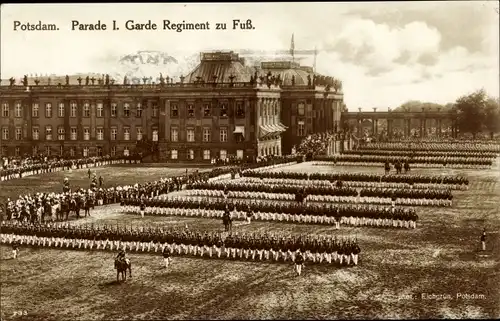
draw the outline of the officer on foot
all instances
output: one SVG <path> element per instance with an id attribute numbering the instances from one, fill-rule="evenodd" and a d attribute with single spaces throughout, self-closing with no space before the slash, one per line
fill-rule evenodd
<path id="1" fill-rule="evenodd" d="M 12 249 L 13 259 L 16 259 L 19 251 L 19 246 L 17 242 L 18 241 L 16 241 L 12 243 Z"/>
<path id="2" fill-rule="evenodd" d="M 486 251 L 486 230 L 484 227 L 483 232 L 481 236 L 481 239 L 482 251 Z"/>
<path id="3" fill-rule="evenodd" d="M 168 270 L 169 265 L 171 261 L 170 252 L 170 250 L 166 245 L 163 249 L 163 258 L 166 270 L 167 268 Z"/>
<path id="4" fill-rule="evenodd" d="M 297 276 L 300 276 L 302 271 L 302 268 L 304 264 L 304 257 L 303 257 L 301 252 L 300 249 L 299 249 L 295 258 L 295 271 L 297 274 Z"/>

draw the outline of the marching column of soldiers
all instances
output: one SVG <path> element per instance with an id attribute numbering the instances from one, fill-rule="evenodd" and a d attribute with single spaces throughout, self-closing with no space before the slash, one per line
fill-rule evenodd
<path id="1" fill-rule="evenodd" d="M 217 218 L 223 218 L 226 208 L 230 210 L 232 218 L 245 219 L 249 211 L 253 213 L 252 218 L 259 220 L 272 220 L 286 222 L 321 224 L 332 224 L 337 226 L 341 224 L 360 226 L 397 227 L 415 228 L 418 216 L 413 208 L 403 208 L 360 205 L 314 204 L 294 203 L 282 203 L 252 199 L 229 200 L 209 199 L 205 198 L 199 199 L 194 199 L 186 197 L 163 199 L 144 199 L 134 198 L 124 199 L 121 204 L 126 212 L 139 214 L 141 203 L 145 208 L 144 213 L 148 215 L 166 215 Z"/>
<path id="2" fill-rule="evenodd" d="M 132 251 L 163 252 L 166 247 L 171 255 L 190 255 L 215 258 L 282 261 L 294 261 L 298 252 L 302 253 L 307 262 L 349 265 L 357 265 L 359 255 L 361 251 L 356 241 L 351 239 L 338 239 L 334 237 L 322 235 L 302 235 L 246 234 L 211 232 L 204 232 L 184 230 L 164 230 L 159 228 L 143 227 L 139 228 L 112 226 L 72 226 L 67 223 L 62 225 L 40 224 L 36 225 L 7 222 L 2 222 L 1 242 L 10 244 L 68 248 L 77 249 L 115 250 L 120 249 Z"/>

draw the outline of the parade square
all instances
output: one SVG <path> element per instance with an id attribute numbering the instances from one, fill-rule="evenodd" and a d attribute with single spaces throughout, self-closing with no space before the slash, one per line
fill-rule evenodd
<path id="1" fill-rule="evenodd" d="M 265 232 L 291 234 L 312 233 L 345 236 L 355 235 L 363 247 L 363 256 L 358 266 L 345 269 L 332 269 L 317 265 L 306 265 L 304 278 L 295 279 L 288 263 L 267 263 L 206 259 L 189 256 L 174 257 L 168 274 L 162 268 L 160 254 L 128 254 L 135 263 L 134 278 L 118 287 L 112 284 L 112 270 L 102 261 L 108 261 L 113 254 L 109 252 L 24 248 L 18 259 L 22 266 L 9 259 L 7 248 L 2 245 L 2 303 L 6 308 L 21 304 L 35 320 L 38 315 L 53 316 L 61 314 L 78 319 L 104 318 L 108 320 L 125 314 L 113 312 L 126 301 L 125 315 L 130 318 L 168 313 L 172 318 L 181 318 L 187 314 L 192 318 L 231 318 L 237 315 L 245 317 L 274 318 L 281 306 L 280 318 L 300 318 L 305 312 L 300 306 L 315 306 L 315 313 L 344 318 L 366 317 L 374 312 L 390 316 L 392 311 L 399 310 L 397 317 L 406 318 L 439 314 L 452 317 L 462 312 L 482 314 L 495 309 L 495 281 L 494 262 L 499 256 L 490 250 L 484 257 L 479 257 L 477 237 L 474 233 L 485 219 L 498 225 L 499 182 L 495 171 L 453 170 L 467 175 L 470 180 L 469 190 L 456 192 L 453 208 L 419 207 L 419 221 L 417 230 L 384 229 L 343 226 L 338 230 L 332 226 L 255 221 L 248 225 L 236 220 L 233 227 L 239 233 Z M 161 227 L 189 228 L 212 231 L 223 229 L 221 220 L 195 217 L 171 216 L 145 216 L 124 214 L 119 205 L 97 206 L 90 217 L 73 222 L 79 224 Z M 473 293 L 478 288 L 484 288 L 484 300 L 426 300 L 425 304 L 415 304 L 422 300 L 419 293 Z M 271 171 L 319 173 L 332 169 L 305 163 L 267 170 Z M 130 183 L 138 178 L 129 170 L 111 167 L 97 170 L 109 176 L 120 175 L 123 183 Z M 339 171 L 381 172 L 381 168 L 361 168 L 353 167 L 333 168 Z M 208 307 L 231 301 L 231 307 L 221 316 L 220 311 Z M 86 170 L 77 170 L 70 174 L 73 180 L 86 181 Z M 40 300 L 35 284 L 43 284 L 48 301 Z M 166 171 L 152 168 L 154 175 L 184 172 L 184 169 Z M 442 169 L 414 169 L 419 173 L 441 173 Z M 61 180 L 44 178 L 46 188 L 50 188 Z M 61 303 L 55 311 L 51 303 L 73 301 L 71 307 Z M 18 193 L 23 189 L 21 179 L 16 186 Z M 362 302 L 364 309 L 351 310 Z M 492 239 L 491 248 L 499 246 Z M 84 316 L 73 311 L 84 311 Z M 458 278 L 464 282 L 453 283 Z"/>

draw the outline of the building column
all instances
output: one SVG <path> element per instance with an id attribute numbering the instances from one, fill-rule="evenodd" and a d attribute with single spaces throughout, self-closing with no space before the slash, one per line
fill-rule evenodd
<path id="1" fill-rule="evenodd" d="M 362 128 L 362 119 L 358 119 L 357 130 L 358 137 L 360 134 L 361 136 Z"/>
<path id="2" fill-rule="evenodd" d="M 442 132 L 441 134 L 442 128 L 441 130 L 442 125 L 442 121 L 441 119 L 437 119 L 437 127 L 436 132 L 437 130 L 437 136 L 440 137 L 441 137 L 441 136 Z"/>
<path id="3" fill-rule="evenodd" d="M 392 133 L 393 123 L 393 119 L 387 119 L 387 127 L 388 137 L 391 138 L 392 138 Z"/>
<path id="4" fill-rule="evenodd" d="M 406 119 L 404 120 L 405 126 L 405 137 L 408 138 L 411 136 L 411 119 Z"/>
<path id="5" fill-rule="evenodd" d="M 375 135 L 376 131 L 376 120 L 374 119 L 372 119 L 372 135 Z"/>

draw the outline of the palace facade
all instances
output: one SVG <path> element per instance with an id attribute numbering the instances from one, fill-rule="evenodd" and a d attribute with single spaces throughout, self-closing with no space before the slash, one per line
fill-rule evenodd
<path id="1" fill-rule="evenodd" d="M 47 81 L 35 79 L 0 84 L 0 104 L 1 108 L 0 129 L 0 156 L 22 156 L 28 154 L 40 154 L 79 157 L 106 155 L 133 154 L 137 140 L 145 138 L 157 144 L 159 157 L 166 161 L 209 161 L 214 158 L 227 158 L 231 156 L 240 158 L 287 154 L 305 135 L 320 132 L 340 130 L 340 119 L 343 102 L 341 83 L 336 79 L 315 74 L 311 68 L 301 67 L 298 63 L 282 61 L 276 62 L 263 62 L 258 67 L 246 67 L 243 59 L 233 52 L 201 53 L 200 64 L 190 73 L 174 83 L 169 77 L 161 78 L 158 84 L 150 83 L 144 78 L 144 84 L 132 85 L 125 79 L 123 84 L 116 84 L 106 76 L 99 79 L 61 77 Z"/>

